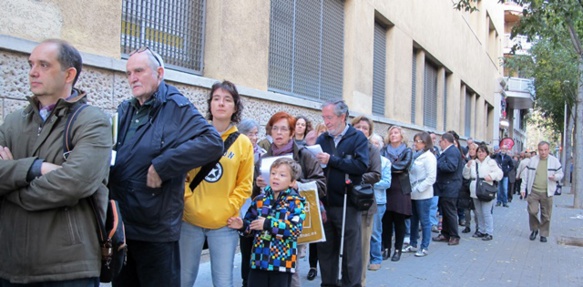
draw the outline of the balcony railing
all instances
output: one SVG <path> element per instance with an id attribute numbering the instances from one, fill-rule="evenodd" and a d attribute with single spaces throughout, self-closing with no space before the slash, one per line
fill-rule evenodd
<path id="1" fill-rule="evenodd" d="M 531 79 L 519 78 L 513 77 L 507 78 L 507 80 L 506 90 L 509 91 L 528 93 L 532 96 L 536 95 L 535 94 L 534 85 L 534 81 Z"/>

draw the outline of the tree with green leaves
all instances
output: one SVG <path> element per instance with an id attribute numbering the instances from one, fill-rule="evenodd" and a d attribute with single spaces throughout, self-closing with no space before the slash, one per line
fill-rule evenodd
<path id="1" fill-rule="evenodd" d="M 548 53 L 562 52 L 573 55 L 573 62 L 577 69 L 571 74 L 564 74 L 555 77 L 566 77 L 550 83 L 540 88 L 539 83 L 535 82 L 537 93 L 537 105 L 548 107 L 548 114 L 557 113 L 558 106 L 564 105 L 565 101 L 573 107 L 570 112 L 574 118 L 573 137 L 573 153 L 574 163 L 572 193 L 574 191 L 574 208 L 583 208 L 583 183 L 576 180 L 583 178 L 583 136 L 580 123 L 583 118 L 583 48 L 581 42 L 581 35 L 583 35 L 583 0 L 515 0 L 514 2 L 523 7 L 523 14 L 518 25 L 513 28 L 511 38 L 520 35 L 527 36 L 530 42 L 544 41 Z M 454 3 L 454 8 L 471 12 L 476 10 L 476 0 L 459 0 Z M 542 59 L 537 57 L 534 61 L 534 65 L 547 65 Z M 569 175 L 569 162 L 563 162 L 565 176 Z M 560 72 L 547 67 L 547 73 Z M 546 98 L 542 95 L 554 95 Z M 567 100 L 572 98 L 572 104 Z M 501 0 L 500 3 L 507 2 Z"/>

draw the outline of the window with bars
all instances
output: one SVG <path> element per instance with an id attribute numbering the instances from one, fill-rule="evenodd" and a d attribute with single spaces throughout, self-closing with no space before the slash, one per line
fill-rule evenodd
<path id="1" fill-rule="evenodd" d="M 374 32 L 374 60 L 373 69 L 373 86 L 372 109 L 373 114 L 384 116 L 385 110 L 385 92 L 386 58 L 386 28 L 379 23 L 375 23 Z"/>
<path id="2" fill-rule="evenodd" d="M 425 62 L 424 77 L 424 89 L 423 122 L 424 126 L 428 127 L 437 128 L 437 85 L 438 69 L 431 62 L 427 61 Z"/>
<path id="3" fill-rule="evenodd" d="M 471 122 L 472 116 L 471 118 L 472 112 L 472 97 L 471 92 L 466 91 L 465 112 L 465 121 L 464 125 L 465 129 L 464 128 L 464 133 L 466 137 L 469 137 L 471 133 Z"/>
<path id="4" fill-rule="evenodd" d="M 205 7 L 205 0 L 122 0 L 121 49 L 122 57 L 127 58 L 132 51 L 144 46 L 148 47 L 161 55 L 167 67 L 187 72 L 202 74 L 203 65 Z"/>
<path id="5" fill-rule="evenodd" d="M 413 48 L 412 65 L 412 85 L 411 106 L 411 123 L 415 124 L 416 110 L 416 79 L 417 74 L 416 67 L 417 63 L 416 59 L 417 55 L 417 50 Z"/>
<path id="6" fill-rule="evenodd" d="M 344 2 L 340 0 L 271 0 L 270 24 L 269 71 L 268 82 L 269 90 L 304 98 L 323 100 L 342 97 L 343 77 L 344 29 Z"/>

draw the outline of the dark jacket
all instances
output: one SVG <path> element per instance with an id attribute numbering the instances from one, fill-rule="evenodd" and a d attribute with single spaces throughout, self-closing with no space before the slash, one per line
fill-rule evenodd
<path id="1" fill-rule="evenodd" d="M 334 147 L 333 137 L 326 132 L 319 136 L 316 143 L 322 147 L 323 152 L 330 154 L 330 158 L 324 172 L 327 178 L 327 196 L 323 201 L 326 206 L 343 207 L 343 197 L 345 190 L 345 174 L 348 173 L 351 180 L 354 185 L 360 184 L 362 179 L 362 175 L 367 171 L 369 162 L 369 155 L 368 142 L 364 134 L 349 125 L 348 129 L 336 147 Z M 355 208 L 354 204 L 349 200 L 347 205 Z M 351 156 L 351 159 L 346 158 L 347 154 Z"/>
<path id="2" fill-rule="evenodd" d="M 462 186 L 462 173 L 464 164 L 464 160 L 461 156 L 459 149 L 452 145 L 440 154 L 437 160 L 437 174 L 435 194 L 440 197 L 455 198 L 457 199 Z"/>
<path id="3" fill-rule="evenodd" d="M 410 194 L 412 190 L 409 175 L 409 170 L 413 161 L 413 153 L 411 148 L 407 148 L 396 158 L 390 155 L 387 149 L 388 145 L 384 147 L 380 155 L 387 157 L 391 162 L 391 175 L 393 181 L 399 181 L 402 194 Z"/>
<path id="4" fill-rule="evenodd" d="M 298 181 L 303 183 L 311 181 L 315 181 L 317 185 L 319 197 L 322 198 L 326 196 L 326 178 L 321 167 L 319 162 L 312 153 L 307 150 L 304 146 L 300 146 L 294 142 L 293 145 L 293 160 L 300 164 L 302 171 Z M 261 161 L 260 159 L 255 166 L 255 175 L 260 175 Z M 254 183 L 253 198 L 260 194 L 260 188 Z M 273 156 L 271 145 L 268 150 L 262 157 L 268 157 Z"/>
<path id="5" fill-rule="evenodd" d="M 363 174 L 362 178 L 362 182 L 370 184 L 374 186 L 374 184 L 380 181 L 382 168 L 380 150 L 373 145 L 369 142 L 368 146 L 369 150 L 369 166 L 367 172 Z M 376 214 L 378 209 L 377 204 L 375 200 L 370 208 L 366 211 L 362 213 L 366 217 L 366 221 L 364 223 L 368 225 L 372 224 L 372 217 Z"/>
<path id="6" fill-rule="evenodd" d="M 95 216 L 86 197 L 93 196 L 100 212 L 104 213 L 107 200 L 107 178 L 109 169 L 112 141 L 110 119 L 100 109 L 90 106 L 80 112 L 73 124 L 71 139 L 74 147 L 65 162 L 63 154 L 63 133 L 66 120 L 72 108 L 86 102 L 85 95 L 81 95 L 68 100 L 59 100 L 44 124 L 39 114 L 37 97 L 29 98 L 30 105 L 7 116 L 3 125 L 0 126 L 0 146 L 8 147 L 13 154 L 14 160 L 0 160 L 0 243 L 0 277 L 15 283 L 28 283 L 48 281 L 59 281 L 95 277 L 100 275 L 101 254 L 97 238 Z M 27 174 L 36 159 L 63 167 L 27 181 Z"/>
<path id="7" fill-rule="evenodd" d="M 155 242 L 177 241 L 179 238 L 184 204 L 183 203 L 185 174 L 190 170 L 215 160 L 222 153 L 223 143 L 220 136 L 191 103 L 175 88 L 162 81 L 157 91 L 153 96 L 155 100 L 148 122 L 137 128 L 136 133 L 129 140 L 125 138 L 135 109 L 127 99 L 118 108 L 119 123 L 118 128 L 119 137 L 116 144 L 117 160 L 110 173 L 110 190 L 112 198 L 118 200 L 124 221 L 127 239 Z M 162 180 L 162 188 L 150 188 L 146 186 L 147 173 L 152 164 Z"/>
<path id="8" fill-rule="evenodd" d="M 497 153 L 492 156 L 496 161 L 503 171 L 504 177 L 508 177 L 509 172 L 514 168 L 514 161 L 513 161 L 511 156 L 509 155 L 504 155 L 501 153 Z"/>

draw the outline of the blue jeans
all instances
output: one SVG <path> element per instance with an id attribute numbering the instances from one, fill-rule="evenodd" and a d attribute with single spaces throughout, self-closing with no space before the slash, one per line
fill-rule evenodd
<path id="1" fill-rule="evenodd" d="M 429 197 L 429 199 L 416 200 L 412 200 L 412 212 L 410 234 L 410 245 L 417 248 L 417 243 L 419 236 L 418 227 L 421 223 L 422 231 L 422 239 L 420 249 L 428 249 L 429 244 L 431 239 L 431 229 L 430 212 L 433 199 Z"/>
<path id="2" fill-rule="evenodd" d="M 432 226 L 436 226 L 439 224 L 439 220 L 437 216 L 438 204 L 439 198 L 438 196 L 434 196 L 431 201 L 430 216 L 430 221 Z"/>
<path id="3" fill-rule="evenodd" d="M 179 241 L 181 265 L 181 286 L 186 287 L 192 287 L 196 281 L 203 245 L 206 237 L 208 245 L 211 264 L 211 270 L 213 285 L 219 287 L 233 287 L 233 265 L 236 247 L 239 240 L 239 236 L 237 231 L 228 227 L 224 227 L 217 229 L 205 229 L 186 222 L 182 222 L 181 236 Z"/>
<path id="4" fill-rule="evenodd" d="M 497 203 L 507 204 L 508 202 L 507 191 L 508 193 L 508 177 L 503 177 L 502 180 L 501 179 L 498 186 L 497 199 Z"/>
<path id="5" fill-rule="evenodd" d="M 382 219 L 384 214 L 386 210 L 386 204 L 378 204 L 377 207 L 377 212 L 374 216 L 373 221 L 373 227 L 371 239 L 370 244 L 370 264 L 382 264 Z"/>

